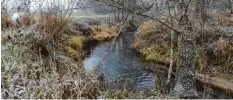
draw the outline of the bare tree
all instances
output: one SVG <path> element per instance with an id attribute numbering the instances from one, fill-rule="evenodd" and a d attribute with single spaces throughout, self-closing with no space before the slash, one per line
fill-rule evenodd
<path id="1" fill-rule="evenodd" d="M 1 0 L 1 9 L 2 11 L 6 10 L 6 5 L 7 1 L 5 0 Z"/>
<path id="2" fill-rule="evenodd" d="M 229 4 L 229 7 L 231 11 L 231 14 L 233 14 L 233 0 L 228 0 Z"/>
<path id="3" fill-rule="evenodd" d="M 175 93 L 182 97 L 187 98 L 193 98 L 197 97 L 197 93 L 195 83 L 195 73 L 196 55 L 196 45 L 194 31 L 193 31 L 191 22 L 189 21 L 189 17 L 187 13 L 189 5 L 190 5 L 191 1 L 192 0 L 180 0 L 179 5 L 179 11 L 181 15 L 179 23 L 179 31 L 180 29 L 178 40 L 178 62 L 177 66 L 178 68 L 176 74 L 176 80 L 174 90 Z"/>

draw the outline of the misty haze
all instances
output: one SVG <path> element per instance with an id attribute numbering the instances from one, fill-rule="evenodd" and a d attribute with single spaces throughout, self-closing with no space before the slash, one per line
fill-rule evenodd
<path id="1" fill-rule="evenodd" d="M 233 0 L 1 0 L 1 98 L 4 99 L 233 99 Z"/>

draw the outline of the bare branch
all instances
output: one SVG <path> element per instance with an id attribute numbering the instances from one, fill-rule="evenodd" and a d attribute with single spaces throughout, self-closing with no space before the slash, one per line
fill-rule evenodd
<path id="1" fill-rule="evenodd" d="M 136 13 L 135 11 L 134 13 L 131 17 L 124 21 L 122 26 L 120 28 L 112 43 L 111 46 L 109 53 L 108 53 L 103 57 L 101 59 L 97 64 L 96 66 L 98 66 L 95 68 L 99 69 L 99 66 L 104 59 L 110 54 L 111 54 L 113 46 L 117 38 L 120 34 L 126 23 L 131 19 L 132 19 L 132 18 Z"/>
<path id="2" fill-rule="evenodd" d="M 132 14 L 135 13 L 126 7 L 121 7 L 117 4 L 118 3 L 113 0 L 111 0 L 112 2 L 113 3 L 109 3 L 103 0 L 104 1 L 100 0 L 95 0 L 95 1 L 101 2 L 113 7 L 117 8 L 121 10 L 126 11 Z M 178 33 L 179 33 L 178 29 L 173 28 L 172 26 L 168 25 L 162 21 L 156 18 L 140 13 L 142 12 L 138 12 L 135 14 L 143 17 L 146 17 L 156 21 L 169 28 L 173 30 Z"/>

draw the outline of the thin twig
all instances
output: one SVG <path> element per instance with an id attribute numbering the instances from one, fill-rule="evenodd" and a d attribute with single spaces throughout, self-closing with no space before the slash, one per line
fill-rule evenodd
<path id="1" fill-rule="evenodd" d="M 143 14 L 139 12 L 136 12 L 136 13 L 132 11 L 131 10 L 126 8 L 127 7 L 123 8 L 113 4 L 117 4 L 116 3 L 114 0 L 112 4 L 104 1 L 96 0 L 94 1 L 96 1 L 104 3 L 108 5 L 119 9 L 130 13 L 132 14 L 135 13 L 135 14 L 143 17 L 147 17 L 148 18 L 156 21 L 169 28 L 172 30 L 173 30 L 178 33 L 179 33 L 178 29 L 176 29 L 173 27 L 164 23 L 164 22 L 156 18 L 152 17 L 148 15 Z"/>
<path id="2" fill-rule="evenodd" d="M 170 34 L 171 37 L 170 42 L 171 40 L 170 47 L 170 63 L 168 71 L 168 75 L 166 83 L 167 86 L 170 86 L 170 84 L 172 73 L 172 69 L 174 57 L 174 36 L 175 32 L 172 30 Z M 171 14 L 169 2 L 168 1 L 168 6 L 169 16 L 171 16 Z M 173 28 L 174 24 L 173 26 L 173 21 L 171 17 L 170 18 L 171 25 Z"/>
<path id="3" fill-rule="evenodd" d="M 109 53 L 108 53 L 103 57 L 101 59 L 97 64 L 96 66 L 98 66 L 95 68 L 99 68 L 99 66 L 104 59 L 110 54 L 111 54 L 112 49 L 115 42 L 117 38 L 120 34 L 122 29 L 123 29 L 125 25 L 136 13 L 136 10 L 135 13 L 129 18 L 125 21 L 124 22 L 122 26 L 120 28 L 112 43 L 111 46 Z"/>

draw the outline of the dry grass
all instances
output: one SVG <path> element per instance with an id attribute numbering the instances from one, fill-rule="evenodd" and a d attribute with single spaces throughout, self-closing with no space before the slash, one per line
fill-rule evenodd
<path id="1" fill-rule="evenodd" d="M 82 28 L 82 26 L 77 26 L 73 23 L 71 24 L 66 24 L 69 22 L 66 19 L 52 14 L 43 14 L 38 17 L 37 23 L 34 25 L 41 30 L 37 30 L 30 24 L 24 28 L 12 29 L 8 29 L 2 33 L 2 61 L 1 74 L 2 86 L 1 94 L 2 98 L 7 99 L 67 99 L 102 98 L 149 98 L 168 98 L 170 97 L 161 97 L 160 94 L 156 94 L 154 90 L 150 92 L 140 94 L 135 92 L 130 89 L 125 88 L 121 90 L 110 90 L 100 91 L 100 84 L 98 79 L 98 75 L 94 73 L 87 73 L 82 66 L 82 59 L 84 56 L 83 46 L 83 42 L 86 37 L 84 34 L 86 33 L 93 39 L 98 41 L 102 41 L 111 38 L 115 36 L 119 29 L 118 25 L 107 25 L 93 26 L 89 28 Z M 74 31 L 70 31 L 70 25 L 71 25 Z M 55 36 L 53 35 L 57 33 L 64 33 L 62 34 L 58 34 Z"/>
<path id="2" fill-rule="evenodd" d="M 139 50 L 145 58 L 145 60 L 154 61 L 161 63 L 169 63 L 170 58 L 169 54 L 169 45 L 170 41 L 169 30 L 163 26 L 151 20 L 147 20 L 149 21 L 145 21 L 139 28 L 136 34 L 137 34 L 136 39 L 134 43 L 134 46 L 139 49 Z"/>
<path id="3" fill-rule="evenodd" d="M 41 13 L 39 17 L 38 16 L 36 24 L 35 26 L 45 32 L 49 34 L 55 34 L 59 32 L 61 33 L 64 32 L 64 31 L 67 27 L 66 28 L 68 20 L 62 16 L 60 16 L 56 14 L 45 13 Z"/>
<path id="4" fill-rule="evenodd" d="M 29 28 L 26 28 L 19 33 L 15 29 L 5 31 L 3 38 L 5 42 L 2 46 L 2 70 L 1 75 L 2 83 L 1 88 L 2 86 L 1 96 L 5 99 L 45 99 L 69 99 L 102 98 L 176 98 L 169 95 L 167 96 L 157 93 L 156 94 L 157 89 L 151 89 L 151 91 L 146 91 L 142 93 L 138 93 L 133 91 L 132 89 L 128 89 L 131 85 L 129 81 L 119 81 L 122 85 L 122 89 L 118 90 L 106 90 L 100 91 L 100 83 L 97 75 L 85 72 L 82 66 L 82 61 L 79 59 L 75 61 L 70 55 L 57 49 L 53 47 L 49 48 L 51 42 L 41 42 L 47 40 L 45 35 L 40 32 Z M 68 46 L 77 51 L 83 46 L 83 37 L 77 36 L 72 36 L 66 35 L 63 40 L 67 40 Z M 49 55 L 46 56 L 42 54 L 42 48 L 46 48 Z M 64 44 L 62 44 L 64 50 L 65 48 Z M 60 42 L 65 42 L 61 40 Z"/>
<path id="5" fill-rule="evenodd" d="M 99 95 L 97 78 L 93 75 L 86 73 L 82 67 L 82 61 L 76 61 L 71 58 L 64 53 L 60 52 L 55 49 L 51 47 L 51 42 L 45 42 L 45 36 L 40 32 L 27 28 L 18 33 L 18 30 L 7 30 L 2 37 L 6 42 L 1 46 L 2 48 L 1 53 L 2 51 L 2 70 L 1 75 L 2 83 L 1 88 L 2 86 L 1 94 L 2 98 L 8 99 L 19 98 L 38 98 L 43 99 L 48 98 L 52 99 L 57 98 L 55 99 L 76 98 L 97 98 Z M 47 56 L 42 53 L 47 50 L 48 54 Z M 80 46 L 82 45 L 76 44 L 75 45 Z M 41 41 L 41 35 L 42 39 L 44 42 Z M 77 43 L 81 43 L 80 41 Z"/>
<path id="6" fill-rule="evenodd" d="M 36 24 L 36 19 L 34 19 L 33 15 L 26 15 L 28 16 L 23 16 L 19 18 L 20 24 L 20 25 L 25 27 L 34 26 L 32 25 Z"/>
<path id="7" fill-rule="evenodd" d="M 217 44 L 220 46 L 217 46 L 222 48 L 218 48 L 217 54 L 210 56 L 209 55 L 207 61 L 211 62 L 212 66 L 211 65 L 209 70 L 210 74 L 219 75 L 221 77 L 223 77 L 227 79 L 232 79 L 233 75 L 232 77 L 233 69 L 233 39 L 229 40 L 231 41 L 226 41 L 222 44 Z"/>
<path id="8" fill-rule="evenodd" d="M 140 25 L 140 26 L 136 34 L 137 34 L 135 42 L 135 46 L 139 48 L 144 46 L 148 46 L 152 45 L 156 43 L 160 44 L 161 43 L 168 44 L 169 42 L 169 37 L 170 39 L 169 32 L 170 32 L 168 28 L 164 27 L 164 26 L 159 24 L 152 20 L 147 20 L 149 21 L 146 21 Z"/>
<path id="9" fill-rule="evenodd" d="M 64 45 L 65 50 L 73 59 L 78 60 L 82 60 L 84 57 L 83 45 L 84 37 L 80 36 L 68 36 L 66 41 L 63 42 L 67 42 L 66 44 L 68 45 Z"/>
<path id="10" fill-rule="evenodd" d="M 94 40 L 101 41 L 108 40 L 114 37 L 115 36 L 116 36 L 118 30 L 119 30 L 117 26 L 112 26 L 103 25 L 99 26 L 93 26 L 92 29 L 92 39 Z"/>
<path id="11" fill-rule="evenodd" d="M 12 24 L 12 22 L 10 18 L 6 12 L 1 12 L 1 27 L 3 31 L 4 29 L 10 27 Z"/>
<path id="12" fill-rule="evenodd" d="M 224 33 L 217 29 L 213 29 L 215 30 L 203 30 L 202 32 L 198 31 L 196 35 L 197 47 L 198 47 L 197 56 L 196 68 L 199 72 L 204 73 L 202 72 L 208 73 L 212 75 L 218 75 L 219 77 L 223 77 L 227 79 L 229 79 L 233 77 L 232 75 L 233 71 L 232 72 L 233 60 L 233 51 L 232 45 L 233 41 L 231 36 L 231 40 L 223 39 L 221 41 L 221 36 L 226 33 Z M 158 63 L 162 63 L 169 64 L 170 56 L 170 30 L 169 30 L 157 23 L 150 20 L 148 20 L 143 23 L 139 28 L 136 35 L 136 39 L 134 43 L 135 48 L 145 57 L 145 60 L 154 61 Z M 174 57 L 175 58 L 174 63 L 177 63 L 178 53 L 177 46 L 175 46 Z"/>
<path id="13" fill-rule="evenodd" d="M 225 26 L 232 26 L 233 24 L 232 25 L 233 21 L 233 14 L 219 14 L 217 19 L 220 25 Z"/>

